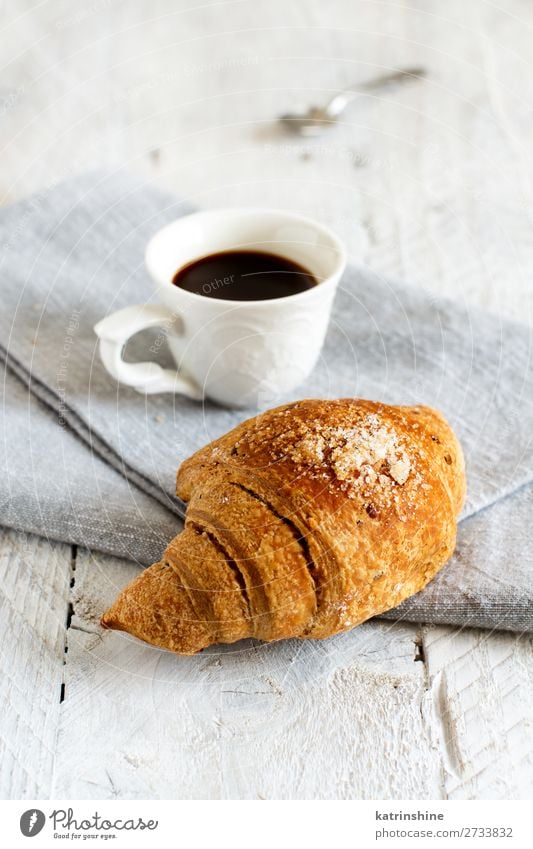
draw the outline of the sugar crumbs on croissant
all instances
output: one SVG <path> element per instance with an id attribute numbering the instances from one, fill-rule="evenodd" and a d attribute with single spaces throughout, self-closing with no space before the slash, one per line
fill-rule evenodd
<path id="1" fill-rule="evenodd" d="M 251 636 L 268 642 L 285 638 L 320 639 L 345 631 L 388 609 L 422 589 L 449 559 L 455 546 L 457 519 L 464 501 L 466 487 L 463 456 L 458 440 L 440 412 L 425 406 L 394 406 L 358 399 L 304 400 L 267 411 L 243 423 L 200 450 L 182 464 L 177 475 L 177 495 L 188 503 L 185 529 L 171 541 L 162 558 L 128 585 L 101 619 L 105 627 L 125 631 L 152 644 L 189 656 L 215 643 L 231 643 Z"/>

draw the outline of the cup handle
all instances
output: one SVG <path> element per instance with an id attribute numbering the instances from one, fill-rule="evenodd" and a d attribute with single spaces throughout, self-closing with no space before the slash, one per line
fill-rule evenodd
<path id="1" fill-rule="evenodd" d="M 170 392 L 182 394 L 198 401 L 204 396 L 201 390 L 191 379 L 180 375 L 177 371 L 163 368 L 155 362 L 126 363 L 122 357 L 123 348 L 129 338 L 141 330 L 151 327 L 168 325 L 175 322 L 176 314 L 164 306 L 152 305 L 138 305 L 124 308 L 104 318 L 94 326 L 94 330 L 100 341 L 99 348 L 101 359 L 108 372 L 117 380 L 141 393 L 150 394 Z"/>

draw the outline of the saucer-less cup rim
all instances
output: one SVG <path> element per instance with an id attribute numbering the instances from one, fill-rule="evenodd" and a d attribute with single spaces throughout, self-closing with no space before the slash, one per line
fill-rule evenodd
<path id="1" fill-rule="evenodd" d="M 205 301 L 208 296 L 186 290 L 173 283 L 173 275 L 162 274 L 158 268 L 157 258 L 158 242 L 167 238 L 186 218 L 189 222 L 197 219 L 210 220 L 248 217 L 255 216 L 262 217 L 268 215 L 291 222 L 303 224 L 321 233 L 330 240 L 332 257 L 335 261 L 328 275 L 309 288 L 301 292 L 276 298 L 260 299 L 243 301 L 236 299 L 223 298 L 223 303 L 229 307 L 236 306 L 243 309 L 256 309 L 269 304 L 278 304 L 283 301 L 288 301 L 292 304 L 299 300 L 307 300 L 315 294 L 317 286 L 323 287 L 336 284 L 335 275 L 342 272 L 347 262 L 347 255 L 345 247 L 341 240 L 327 225 L 301 214 L 269 207 L 221 207 L 196 212 L 178 218 L 161 228 L 149 241 L 145 251 L 145 262 L 147 269 L 158 286 L 179 290 L 185 301 L 190 298 L 192 302 Z M 229 245 L 221 251 L 247 250 L 246 243 Z M 208 256 L 210 251 L 205 251 L 189 258 L 188 264 Z M 265 253 L 276 255 L 276 249 L 271 242 L 266 242 Z M 174 270 L 174 275 L 180 268 L 179 263 Z M 283 255 L 280 247 L 279 255 Z"/>
<path id="2" fill-rule="evenodd" d="M 163 227 L 150 239 L 145 252 L 146 267 L 162 299 L 162 304 L 143 304 L 127 307 L 109 315 L 96 324 L 94 329 L 100 341 L 99 348 L 101 359 L 108 372 L 118 381 L 144 394 L 167 392 L 178 393 L 197 400 L 204 398 L 204 389 L 185 373 L 171 369 L 165 369 L 155 362 L 126 363 L 121 356 L 127 340 L 141 330 L 152 327 L 166 327 L 179 316 L 187 322 L 187 303 L 196 315 L 204 309 L 208 318 L 218 311 L 230 317 L 235 313 L 262 315 L 266 321 L 274 321 L 285 303 L 292 311 L 300 306 L 305 313 L 306 303 L 318 305 L 316 298 L 322 294 L 330 305 L 335 289 L 346 264 L 346 252 L 343 244 L 333 231 L 323 224 L 300 214 L 273 208 L 246 207 L 207 210 L 181 216 Z M 180 267 L 213 253 L 240 249 L 259 250 L 292 258 L 297 254 L 299 262 L 315 276 L 317 283 L 305 291 L 277 298 L 248 301 L 214 298 L 188 291 L 174 284 L 173 277 Z M 320 237 L 319 241 L 300 241 L 296 238 L 268 239 L 268 226 L 275 227 L 302 225 Z M 253 223 L 254 216 L 258 218 L 258 232 L 264 228 L 266 238 L 246 241 L 224 233 L 225 226 L 231 234 L 233 224 L 237 233 L 239 222 Z M 208 229 L 205 248 L 199 246 L 201 231 L 194 232 L 195 221 L 201 221 Z M 176 231 L 176 251 L 169 250 L 173 231 Z M 188 235 L 182 232 L 187 225 L 193 228 L 189 234 L 190 244 L 183 239 Z M 174 307 L 173 303 L 178 297 L 182 307 Z M 324 251 L 330 254 L 329 262 L 324 259 Z M 229 398 L 226 403 L 233 405 L 238 402 Z M 317 274 L 317 264 L 322 270 Z"/>

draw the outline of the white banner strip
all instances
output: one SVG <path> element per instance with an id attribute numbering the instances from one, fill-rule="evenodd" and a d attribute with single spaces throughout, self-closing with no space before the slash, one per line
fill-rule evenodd
<path id="1" fill-rule="evenodd" d="M 529 802 L 505 801 L 442 802 L 318 801 L 159 801 L 151 800 L 119 801 L 0 801 L 3 847 L 43 847 L 64 845 L 68 841 L 85 845 L 176 847 L 180 849 L 282 849 L 289 847 L 296 849 L 365 849 L 369 847 L 406 847 L 417 849 L 433 847 L 499 847 L 503 849 L 531 849 L 533 842 Z"/>

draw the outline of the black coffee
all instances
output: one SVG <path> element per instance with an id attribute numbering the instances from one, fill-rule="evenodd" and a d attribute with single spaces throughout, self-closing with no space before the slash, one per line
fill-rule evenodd
<path id="1" fill-rule="evenodd" d="M 317 284 L 316 278 L 306 269 L 293 261 L 274 254 L 249 250 L 230 250 L 217 253 L 195 260 L 177 271 L 173 278 L 174 285 L 193 293 L 217 299 L 242 301 L 275 299 L 296 294 L 311 288 Z"/>

